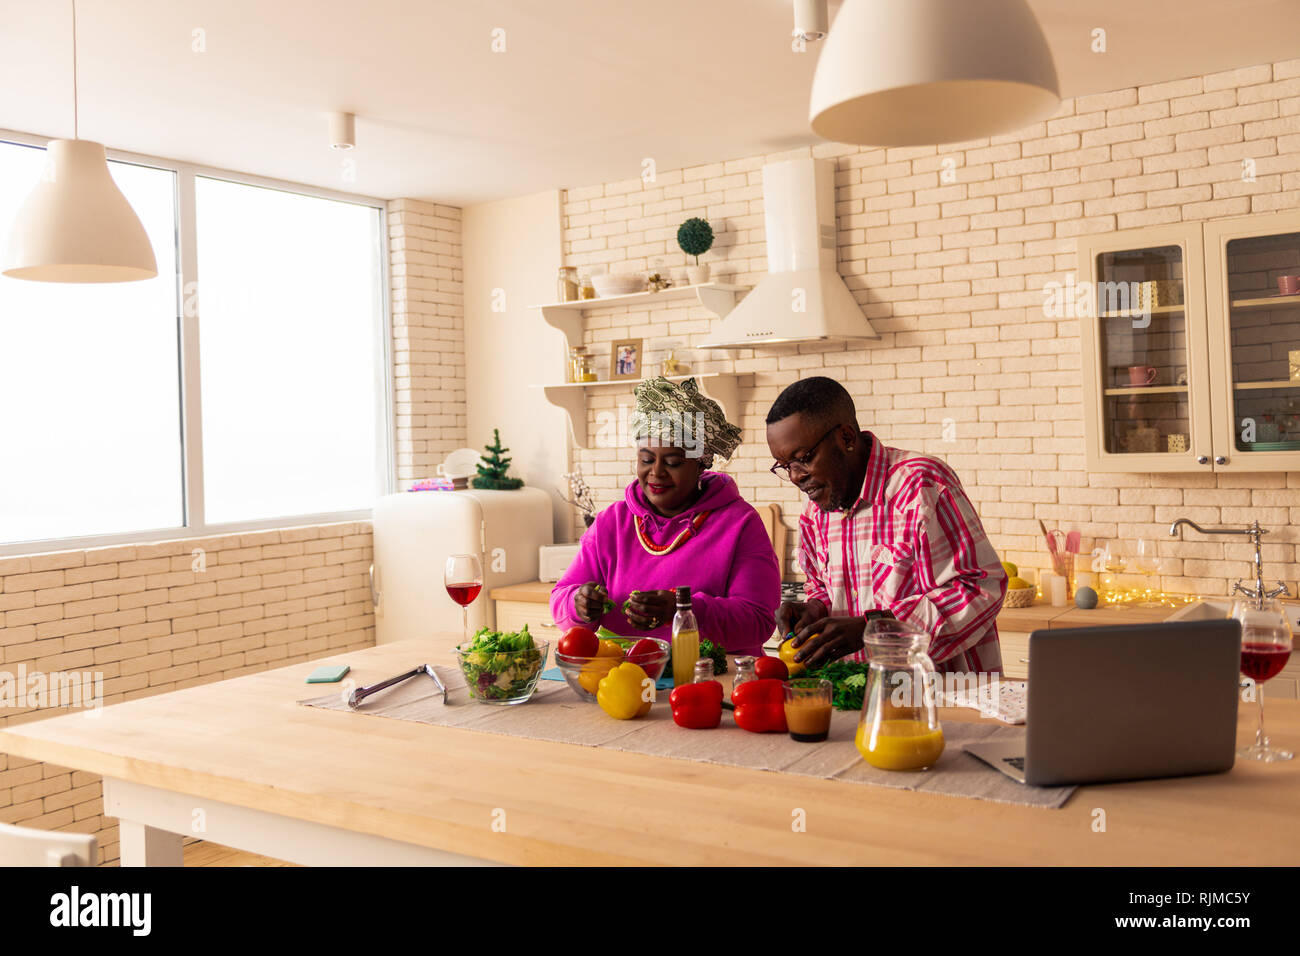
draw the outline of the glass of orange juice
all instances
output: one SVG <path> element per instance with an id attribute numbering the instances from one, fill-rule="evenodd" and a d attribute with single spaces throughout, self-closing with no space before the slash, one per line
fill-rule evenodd
<path id="1" fill-rule="evenodd" d="M 857 749 L 868 764 L 879 769 L 904 771 L 925 769 L 937 762 L 944 750 L 944 738 L 937 711 L 934 665 L 928 655 L 929 635 L 898 621 L 882 619 L 869 622 L 864 638 L 870 667 L 863 708 L 855 738 Z"/>
<path id="2" fill-rule="evenodd" d="M 833 692 L 833 684 L 830 680 L 811 678 L 796 678 L 785 682 L 785 700 L 784 707 L 788 731 L 793 740 L 803 742 L 819 742 L 827 739 L 831 723 Z"/>

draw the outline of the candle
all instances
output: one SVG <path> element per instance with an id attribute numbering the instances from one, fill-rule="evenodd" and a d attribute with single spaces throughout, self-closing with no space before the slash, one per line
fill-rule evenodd
<path id="1" fill-rule="evenodd" d="M 1052 606 L 1057 607 L 1064 607 L 1067 602 L 1067 590 L 1065 578 L 1059 575 L 1053 574 L 1049 584 L 1050 590 L 1050 598 Z"/>

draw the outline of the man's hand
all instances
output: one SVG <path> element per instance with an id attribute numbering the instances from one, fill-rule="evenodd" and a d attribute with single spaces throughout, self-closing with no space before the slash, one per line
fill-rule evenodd
<path id="1" fill-rule="evenodd" d="M 590 623 L 594 623 L 600 619 L 605 612 L 605 605 L 607 601 L 607 595 L 603 586 L 595 582 L 589 582 L 581 587 L 575 594 L 574 599 L 575 613 L 580 620 Z"/>
<path id="2" fill-rule="evenodd" d="M 792 643 L 796 649 L 795 660 L 806 665 L 810 669 L 815 669 L 864 647 L 865 617 L 847 617 L 835 616 L 822 619 L 805 625 L 797 631 Z"/>
<path id="3" fill-rule="evenodd" d="M 829 611 L 821 601 L 814 599 L 807 602 L 785 602 L 781 604 L 776 616 L 777 629 L 782 641 L 805 626 L 826 617 Z"/>
<path id="4" fill-rule="evenodd" d="M 654 591 L 634 591 L 628 600 L 628 608 L 625 614 L 629 621 L 643 630 L 654 630 L 671 621 L 675 613 L 676 605 L 675 593 L 670 590 L 656 590 Z"/>

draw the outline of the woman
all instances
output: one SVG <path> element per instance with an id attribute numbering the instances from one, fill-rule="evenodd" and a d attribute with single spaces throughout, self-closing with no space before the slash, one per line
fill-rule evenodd
<path id="1" fill-rule="evenodd" d="M 725 419 L 717 403 L 700 394 L 693 378 L 676 385 L 661 377 L 637 386 L 635 412 L 629 417 L 636 446 L 636 479 L 626 487 L 624 499 L 603 510 L 581 540 L 579 554 L 550 594 L 553 619 L 562 630 L 576 625 L 603 626 L 619 635 L 670 638 L 677 586 L 689 586 L 701 636 L 736 654 L 758 654 L 774 630 L 775 610 L 780 602 L 780 567 L 758 512 L 740 497 L 735 481 L 727 475 L 708 471 L 715 456 L 729 459 L 740 442 L 741 431 Z M 615 607 L 604 612 L 605 594 Z M 631 597 L 626 615 L 622 605 Z"/>

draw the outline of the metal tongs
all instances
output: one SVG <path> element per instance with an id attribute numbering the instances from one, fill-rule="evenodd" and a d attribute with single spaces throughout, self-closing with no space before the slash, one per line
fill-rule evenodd
<path id="1" fill-rule="evenodd" d="M 420 674 L 427 674 L 442 692 L 443 705 L 447 705 L 447 689 L 430 664 L 424 664 L 412 670 L 370 686 L 358 688 L 351 692 L 347 701 L 349 708 L 356 709 L 369 696 Z"/>

